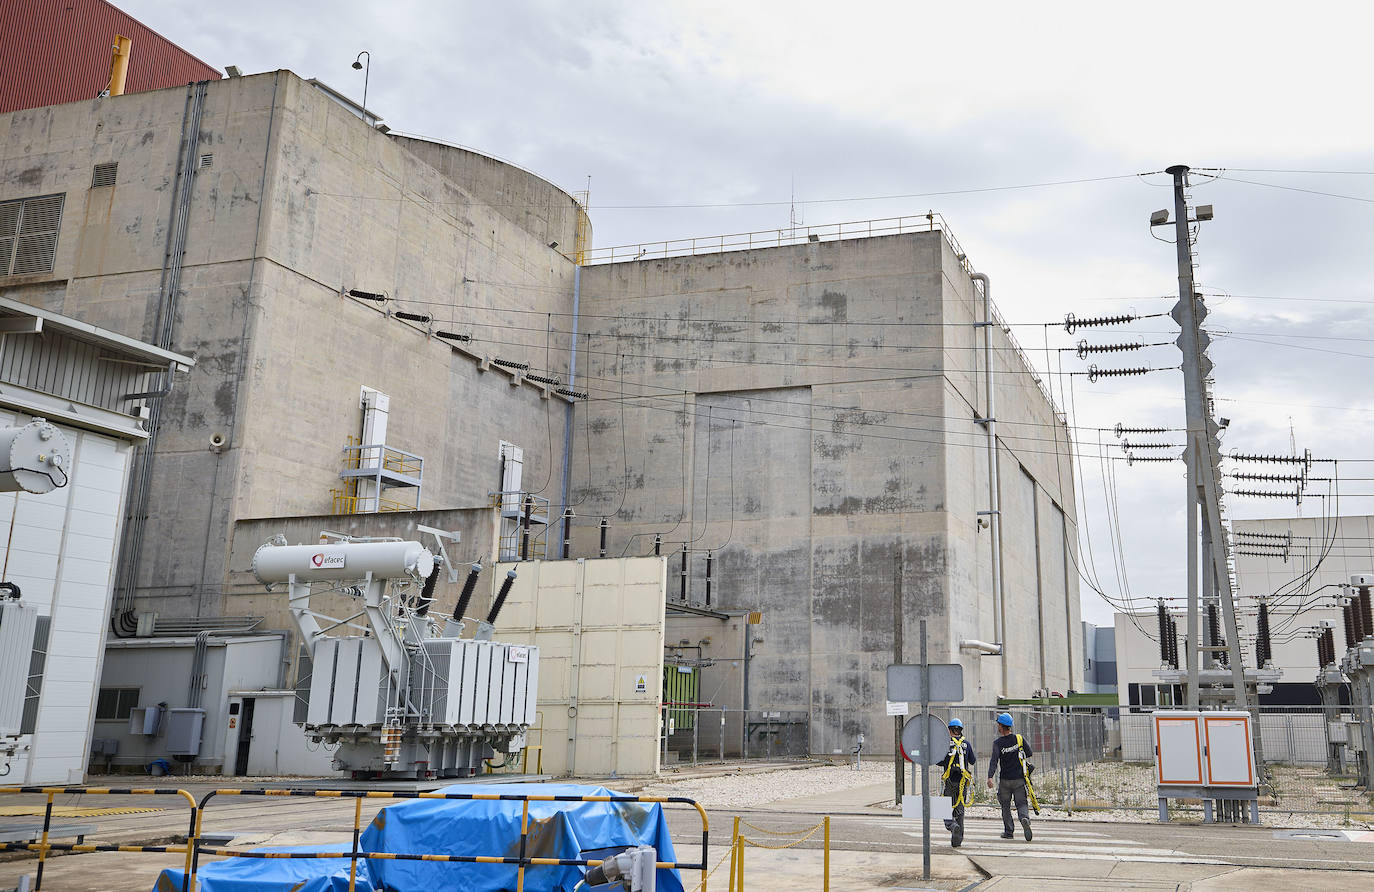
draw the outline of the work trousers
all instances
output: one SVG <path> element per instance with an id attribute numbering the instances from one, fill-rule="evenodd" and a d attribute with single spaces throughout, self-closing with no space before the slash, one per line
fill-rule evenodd
<path id="1" fill-rule="evenodd" d="M 999 779 L 997 794 L 1001 809 L 1004 826 L 1004 833 L 1011 834 L 1015 832 L 1011 809 L 1011 804 L 1014 798 L 1016 805 L 1018 818 L 1023 821 L 1028 821 L 1030 816 L 1027 795 L 1026 782 L 1023 777 L 1013 779 Z"/>

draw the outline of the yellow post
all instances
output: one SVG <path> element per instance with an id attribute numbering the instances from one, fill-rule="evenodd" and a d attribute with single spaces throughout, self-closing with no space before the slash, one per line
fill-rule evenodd
<path id="1" fill-rule="evenodd" d="M 125 87 L 131 48 L 131 39 L 119 35 L 115 35 L 112 51 L 109 86 L 109 95 L 114 96 L 122 95 L 125 91 Z"/>
<path id="2" fill-rule="evenodd" d="M 830 816 L 826 815 L 824 818 L 824 852 L 823 859 L 824 863 L 823 886 L 824 892 L 829 892 L 830 864 Z"/>
<path id="3" fill-rule="evenodd" d="M 49 842 L 49 831 L 52 813 L 54 794 L 50 791 L 47 796 L 44 821 L 40 843 L 38 868 L 36 874 L 36 887 L 41 888 L 42 879 Z"/>
<path id="4" fill-rule="evenodd" d="M 741 835 L 736 842 L 738 852 L 737 863 L 737 870 L 738 886 L 739 892 L 743 892 L 744 888 L 744 856 L 745 846 L 744 839 Z"/>
<path id="5" fill-rule="evenodd" d="M 522 825 L 520 849 L 519 849 L 521 861 L 518 867 L 517 884 L 517 892 L 524 892 L 524 878 L 525 866 L 524 861 L 526 853 L 528 826 L 529 799 L 522 800 Z"/>
<path id="6" fill-rule="evenodd" d="M 353 832 L 353 846 L 352 853 L 355 857 L 350 857 L 350 871 L 349 892 L 355 892 L 357 859 L 356 856 L 358 850 L 361 816 L 362 797 L 355 797 L 355 822 Z"/>

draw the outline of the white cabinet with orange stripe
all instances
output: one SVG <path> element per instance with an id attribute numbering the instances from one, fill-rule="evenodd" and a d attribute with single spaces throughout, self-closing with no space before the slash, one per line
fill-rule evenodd
<path id="1" fill-rule="evenodd" d="M 1256 786 L 1255 762 L 1251 733 L 1251 713 L 1239 711 L 1171 711 L 1158 711 L 1153 714 L 1156 776 L 1160 787 L 1182 786 L 1220 788 L 1252 788 Z"/>

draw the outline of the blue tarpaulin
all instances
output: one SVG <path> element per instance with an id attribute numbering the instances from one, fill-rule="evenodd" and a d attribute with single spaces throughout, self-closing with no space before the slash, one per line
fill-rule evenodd
<path id="1" fill-rule="evenodd" d="M 338 859 L 278 859 L 230 858 L 200 865 L 197 875 L 197 892 L 341 892 L 349 892 L 349 858 Z M 178 869 L 166 869 L 159 876 L 152 892 L 182 892 L 184 872 Z M 327 846 L 268 847 L 253 850 L 264 852 L 347 852 L 349 847 Z M 360 859 L 354 892 L 375 892 L 367 864 Z"/>
<path id="2" fill-rule="evenodd" d="M 520 853 L 522 800 L 514 798 L 495 800 L 404 799 L 381 810 L 361 836 L 360 849 L 371 852 L 517 857 Z M 599 860 L 635 845 L 654 845 L 659 862 L 677 860 L 661 806 L 656 803 L 615 802 L 530 801 L 526 857 Z M 347 892 L 349 870 L 348 859 L 277 859 L 231 858 L 204 865 L 198 872 L 198 892 Z M 516 888 L 517 865 L 371 859 L 359 862 L 356 892 L 500 892 Z M 566 784 L 459 784 L 440 792 L 505 796 L 625 796 L 603 787 Z M 525 869 L 524 888 L 530 892 L 570 892 L 582 878 L 585 868 L 577 865 L 535 866 Z M 152 892 L 180 892 L 183 875 L 181 870 L 164 870 Z M 677 870 L 658 870 L 656 879 L 659 892 L 684 892 Z M 339 844 L 269 849 L 260 851 L 340 851 Z"/>
<path id="3" fill-rule="evenodd" d="M 363 834 L 361 844 L 366 851 L 409 852 L 517 857 L 520 853 L 522 802 L 516 799 L 462 801 L 407 800 L 383 809 Z M 550 802 L 530 801 L 527 858 L 598 859 L 636 845 L 654 845 L 660 861 L 675 861 L 676 857 L 662 809 L 658 803 Z M 419 862 L 376 860 L 371 863 L 372 874 L 379 888 L 396 891 L 438 889 L 456 892 L 498 892 L 516 888 L 516 865 Z M 623 795 L 602 787 L 565 784 L 464 784 L 448 787 L 442 792 L 489 795 L 610 796 Z M 524 885 L 527 892 L 570 892 L 583 875 L 584 867 L 563 865 L 526 867 Z M 659 870 L 656 880 L 659 892 L 683 892 L 676 870 Z"/>

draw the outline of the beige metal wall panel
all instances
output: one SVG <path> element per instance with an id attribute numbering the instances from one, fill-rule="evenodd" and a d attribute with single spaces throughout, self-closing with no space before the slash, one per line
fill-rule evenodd
<path id="1" fill-rule="evenodd" d="M 491 597 L 507 569 L 514 568 L 518 575 L 500 617 L 495 637 L 504 642 L 528 642 L 539 647 L 537 707 L 543 730 L 530 733 L 530 744 L 542 745 L 543 771 L 556 775 L 653 775 L 659 769 L 659 707 L 662 690 L 666 558 L 639 557 L 547 562 L 537 561 L 498 565 L 489 575 Z"/>

